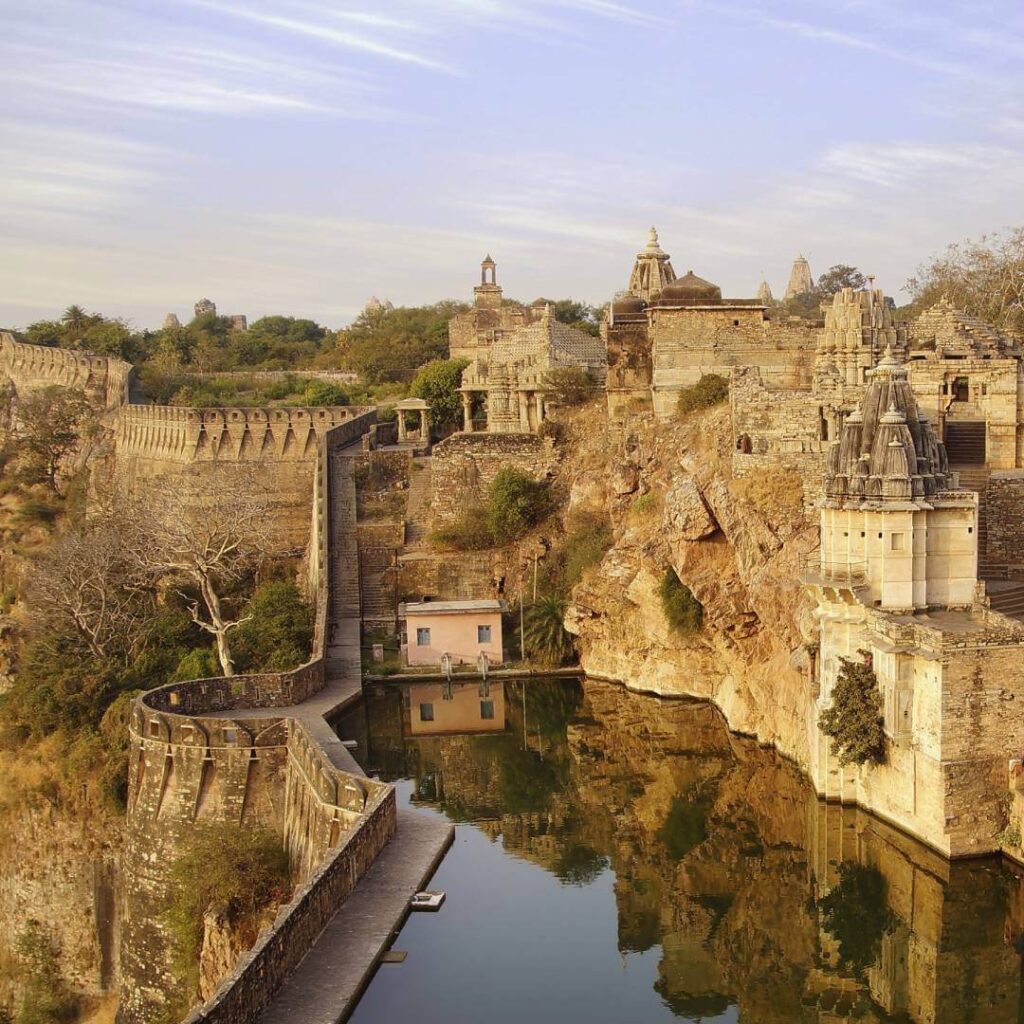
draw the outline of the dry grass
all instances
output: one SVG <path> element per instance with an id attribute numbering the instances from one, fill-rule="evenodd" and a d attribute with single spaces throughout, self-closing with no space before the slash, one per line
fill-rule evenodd
<path id="1" fill-rule="evenodd" d="M 734 497 L 751 505 L 772 518 L 773 514 L 802 515 L 804 510 L 803 484 L 799 475 L 792 470 L 779 468 L 766 469 L 760 468 L 729 481 L 729 490 Z"/>

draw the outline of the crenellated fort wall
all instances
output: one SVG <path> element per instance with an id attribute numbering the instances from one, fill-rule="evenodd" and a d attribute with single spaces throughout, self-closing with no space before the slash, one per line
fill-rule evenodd
<path id="1" fill-rule="evenodd" d="M 135 368 L 119 359 L 53 347 L 35 345 L 19 342 L 9 332 L 0 332 L 0 373 L 11 381 L 17 394 L 24 395 L 55 385 L 83 390 L 96 406 L 105 409 L 116 409 L 128 402 Z"/>
<path id="2" fill-rule="evenodd" d="M 318 603 L 312 660 L 293 672 L 252 674 L 172 683 L 142 695 L 133 708 L 129 730 L 130 743 L 127 838 L 124 857 L 126 908 L 122 943 L 120 1023 L 139 1024 L 159 1018 L 179 985 L 172 968 L 172 939 L 159 913 L 170 892 L 170 867 L 197 826 L 213 821 L 264 825 L 279 833 L 298 889 L 268 930 L 190 1020 L 230 1024 L 252 1021 L 269 1002 L 396 830 L 397 814 L 393 788 L 336 767 L 305 723 L 288 710 L 324 688 L 330 555 L 327 517 L 331 498 L 330 451 L 349 445 L 354 433 L 372 421 L 356 417 L 322 434 L 312 466 L 314 482 L 310 569 Z"/>

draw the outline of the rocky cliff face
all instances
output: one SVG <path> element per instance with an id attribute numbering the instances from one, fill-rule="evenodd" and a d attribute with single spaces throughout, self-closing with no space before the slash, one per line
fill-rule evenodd
<path id="1" fill-rule="evenodd" d="M 119 935 L 119 869 L 122 822 L 87 805 L 77 808 L 40 798 L 29 800 L 20 795 L 17 803 L 0 806 L 0 856 L 3 866 L 0 870 L 0 1007 L 17 1003 L 21 984 L 11 950 L 29 919 L 38 921 L 48 939 L 59 949 L 61 975 L 84 1009 L 116 989 L 117 955 Z M 0 767 L 0 787 L 10 792 L 10 781 Z"/>
<path id="2" fill-rule="evenodd" d="M 622 680 L 628 687 L 668 695 L 691 695 L 710 699 L 722 710 L 732 729 L 754 735 L 803 763 L 807 746 L 804 711 L 809 690 L 805 639 L 810 639 L 810 605 L 798 582 L 805 560 L 817 545 L 818 532 L 814 513 L 805 509 L 799 477 L 782 470 L 732 480 L 730 463 L 731 441 L 728 410 L 721 407 L 682 423 L 658 423 L 647 417 L 632 418 L 624 428 L 596 418 L 591 409 L 571 426 L 570 439 L 575 451 L 563 463 L 569 495 L 569 516 L 579 509 L 606 508 L 612 519 L 615 542 L 599 565 L 576 587 L 565 625 L 578 637 L 583 666 L 590 675 Z M 704 629 L 686 638 L 668 627 L 658 594 L 659 583 L 670 566 L 704 607 Z"/>

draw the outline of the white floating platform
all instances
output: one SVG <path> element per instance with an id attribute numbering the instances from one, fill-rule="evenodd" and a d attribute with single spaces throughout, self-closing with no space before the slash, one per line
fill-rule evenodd
<path id="1" fill-rule="evenodd" d="M 438 911 L 446 899 L 446 893 L 442 891 L 422 891 L 415 894 L 410 901 L 410 910 L 415 911 Z"/>

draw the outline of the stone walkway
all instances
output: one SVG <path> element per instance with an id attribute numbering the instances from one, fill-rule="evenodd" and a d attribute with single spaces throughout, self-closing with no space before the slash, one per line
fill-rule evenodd
<path id="1" fill-rule="evenodd" d="M 349 1016 L 405 918 L 412 895 L 427 885 L 452 841 L 455 827 L 423 812 L 399 810 L 397 835 L 391 840 L 278 994 L 269 1008 L 258 1018 L 259 1024 L 336 1024 Z"/>
<path id="2" fill-rule="evenodd" d="M 405 809 L 398 811 L 397 832 L 336 913 L 274 1000 L 258 1019 L 263 1024 L 334 1024 L 350 1014 L 387 948 L 404 921 L 412 895 L 427 883 L 453 840 L 454 826 L 422 812 Z M 365 774 L 327 721 L 361 696 L 360 620 L 355 495 L 350 455 L 359 452 L 354 448 L 333 453 L 330 461 L 332 506 L 329 512 L 331 536 L 330 594 L 331 600 L 326 657 L 326 683 L 320 691 L 301 703 L 285 707 L 246 710 L 245 718 L 292 718 L 300 720 L 336 768 L 356 775 Z M 211 717 L 239 717 L 239 711 L 217 713 Z"/>

